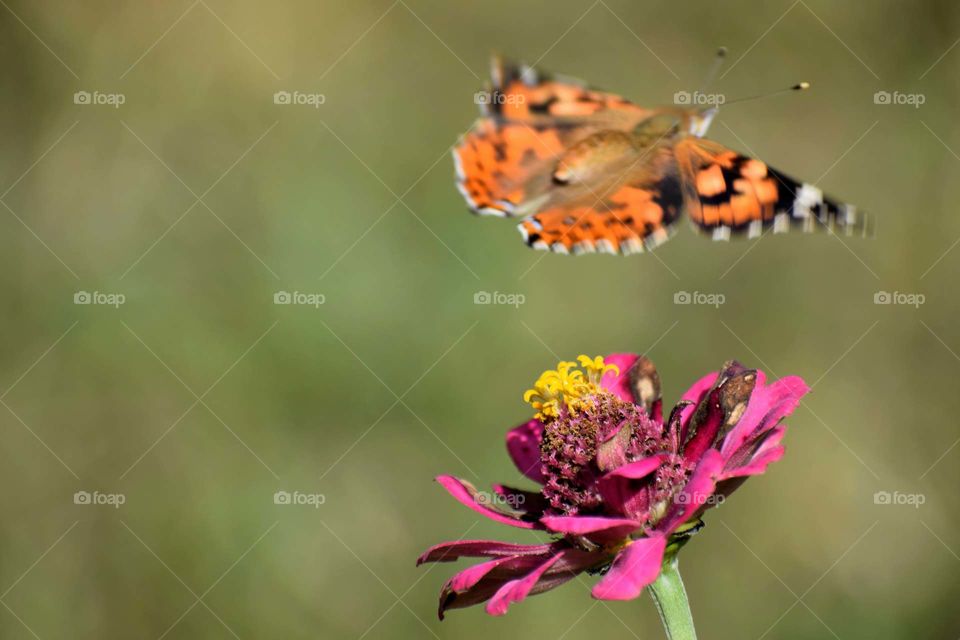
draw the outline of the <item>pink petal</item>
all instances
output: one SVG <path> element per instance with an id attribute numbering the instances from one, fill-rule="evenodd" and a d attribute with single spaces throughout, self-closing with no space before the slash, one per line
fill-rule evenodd
<path id="1" fill-rule="evenodd" d="M 442 621 L 446 610 L 467 607 L 486 601 L 495 595 L 506 583 L 523 578 L 557 554 L 556 548 L 564 549 L 558 560 L 547 569 L 526 595 L 532 595 L 550 590 L 563 584 L 582 572 L 604 562 L 604 555 L 569 547 L 564 543 L 556 543 L 549 553 L 541 555 L 528 555 L 499 558 L 468 569 L 454 576 L 441 589 L 439 601 L 439 616 Z"/>
<path id="2" fill-rule="evenodd" d="M 651 537 L 641 538 L 632 542 L 618 554 L 606 575 L 592 590 L 592 596 L 597 599 L 612 600 L 626 600 L 636 598 L 646 586 L 652 583 L 659 576 L 666 544 L 666 537 L 661 535 Z"/>
<path id="3" fill-rule="evenodd" d="M 601 386 L 607 390 L 613 393 L 622 400 L 628 402 L 635 402 L 633 393 L 630 387 L 629 377 L 627 374 L 638 358 L 637 354 L 627 353 L 615 353 L 604 357 L 604 362 L 618 367 L 619 371 L 617 374 L 611 371 L 604 374 L 601 380 Z"/>
<path id="4" fill-rule="evenodd" d="M 613 542 L 624 538 L 641 526 L 639 522 L 624 518 L 612 518 L 596 516 L 549 516 L 541 518 L 541 522 L 551 532 L 578 535 L 584 535 L 595 541 Z"/>
<path id="5" fill-rule="evenodd" d="M 509 455 L 520 472 L 525 476 L 541 484 L 545 482 L 541 469 L 540 452 L 540 443 L 542 439 L 543 429 L 542 423 L 536 419 L 532 419 L 508 432 L 506 442 Z"/>
<path id="6" fill-rule="evenodd" d="M 709 504 L 709 499 L 714 493 L 717 480 L 722 471 L 724 462 L 719 452 L 711 449 L 704 454 L 682 491 L 675 497 L 672 506 L 665 517 L 656 525 L 656 530 L 665 535 L 669 535 L 678 527 L 689 520 L 695 513 Z"/>
<path id="7" fill-rule="evenodd" d="M 719 372 L 711 372 L 706 375 L 694 383 L 682 396 L 681 400 L 689 401 L 698 404 L 706 392 L 711 389 L 717 378 Z"/>
<path id="8" fill-rule="evenodd" d="M 797 376 L 791 376 L 778 380 L 770 385 L 764 385 L 764 375 L 758 370 L 757 382 L 744 415 L 726 437 L 720 451 L 728 460 L 749 439 L 772 429 L 785 417 L 792 412 L 809 389 L 805 382 Z"/>
<path id="9" fill-rule="evenodd" d="M 622 466 L 597 480 L 597 487 L 606 505 L 615 512 L 628 518 L 636 518 L 648 510 L 650 497 L 649 482 L 641 483 L 635 482 L 648 476 L 659 468 L 668 458 L 668 454 L 659 454 Z"/>
<path id="10" fill-rule="evenodd" d="M 680 415 L 680 423 L 685 426 L 702 399 L 715 383 L 719 374 L 718 372 L 711 372 L 697 381 L 685 392 L 681 398 L 682 401 L 692 402 L 693 404 L 683 408 Z"/>
<path id="11" fill-rule="evenodd" d="M 504 524 L 527 529 L 541 528 L 536 522 L 520 520 L 523 514 L 518 513 L 514 514 L 495 509 L 476 500 L 479 493 L 473 485 L 466 481 L 444 475 L 435 479 L 456 499 L 474 511 L 491 519 Z"/>
<path id="12" fill-rule="evenodd" d="M 462 592 L 467 590 L 474 586 L 485 576 L 496 567 L 515 559 L 511 556 L 506 557 L 488 561 L 475 565 L 457 573 L 450 579 L 444 588 L 454 592 Z"/>
<path id="13" fill-rule="evenodd" d="M 445 542 L 431 547 L 418 558 L 417 565 L 429 562 L 448 562 L 457 560 L 463 557 L 492 557 L 496 558 L 510 556 L 547 554 L 554 546 L 550 544 L 532 545 L 525 545 L 485 540 L 466 540 L 460 541 Z"/>
<path id="14" fill-rule="evenodd" d="M 692 420 L 687 423 L 683 437 L 686 442 L 683 446 L 683 456 L 686 461 L 698 461 L 705 451 L 713 445 L 726 416 L 720 404 L 720 390 L 715 390 L 706 394 L 702 402 L 706 404 L 706 413 L 698 415 L 697 423 L 693 424 Z M 696 432 L 691 434 L 690 431 L 695 428 Z"/>
<path id="15" fill-rule="evenodd" d="M 627 452 L 630 445 L 632 434 L 630 423 L 624 422 L 622 427 L 610 435 L 608 439 L 599 443 L 597 447 L 596 456 L 596 463 L 598 468 L 604 472 L 613 470 L 625 465 L 628 461 Z"/>
<path id="16" fill-rule="evenodd" d="M 525 577 L 512 580 L 504 584 L 494 595 L 486 606 L 486 612 L 491 615 L 499 616 L 506 613 L 511 603 L 523 601 L 540 580 L 545 572 L 553 566 L 565 553 L 561 552 L 546 561 Z"/>
<path id="17" fill-rule="evenodd" d="M 777 446 L 767 450 L 761 454 L 756 455 L 750 462 L 722 474 L 721 479 L 726 479 L 738 477 L 745 477 L 764 473 L 769 465 L 777 461 L 783 457 L 786 449 L 782 446 Z"/>
<path id="18" fill-rule="evenodd" d="M 625 465 L 605 475 L 604 478 L 617 477 L 627 479 L 640 479 L 650 474 L 658 469 L 665 461 L 669 459 L 669 454 L 657 454 Z"/>
<path id="19" fill-rule="evenodd" d="M 742 447 L 742 454 L 739 450 L 731 459 L 727 460 L 725 470 L 721 476 L 721 480 L 738 477 L 745 477 L 764 473 L 768 465 L 779 460 L 783 455 L 785 451 L 784 447 L 780 444 L 786 432 L 786 425 L 781 424 L 763 435 L 763 439 L 759 447 L 751 453 L 749 444 Z"/>

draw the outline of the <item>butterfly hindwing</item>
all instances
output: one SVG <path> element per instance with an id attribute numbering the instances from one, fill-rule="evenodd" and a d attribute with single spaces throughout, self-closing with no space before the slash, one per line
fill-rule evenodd
<path id="1" fill-rule="evenodd" d="M 688 138 L 676 143 L 676 154 L 684 179 L 686 207 L 691 220 L 696 227 L 711 233 L 714 239 L 725 240 L 734 235 L 745 235 L 752 238 L 761 236 L 768 229 L 778 234 L 796 228 L 810 232 L 821 228 L 849 235 L 868 233 L 868 220 L 851 205 L 829 198 L 816 186 L 798 181 L 769 167 L 762 161 L 742 155 L 715 143 L 701 139 Z"/>
<path id="2" fill-rule="evenodd" d="M 656 150 L 652 159 L 639 154 L 624 171 L 611 171 L 607 180 L 585 188 L 569 185 L 557 186 L 537 212 L 528 216 L 519 226 L 528 246 L 560 253 L 586 253 L 601 252 L 617 254 L 631 254 L 654 248 L 669 238 L 682 209 L 683 195 L 680 180 L 668 146 Z"/>

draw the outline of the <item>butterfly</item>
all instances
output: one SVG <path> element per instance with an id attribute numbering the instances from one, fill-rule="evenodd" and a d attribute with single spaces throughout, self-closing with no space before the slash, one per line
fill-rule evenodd
<path id="1" fill-rule="evenodd" d="M 521 218 L 519 229 L 528 247 L 565 254 L 601 252 L 626 255 L 657 247 L 670 238 L 684 210 L 695 228 L 711 235 L 714 240 L 727 240 L 734 236 L 758 237 L 770 229 L 776 234 L 797 227 L 809 232 L 820 226 L 846 235 L 867 234 L 867 217 L 851 205 L 826 197 L 818 187 L 792 179 L 761 162 L 703 137 L 716 114 L 717 106 L 679 105 L 647 110 L 615 94 L 592 89 L 581 81 L 536 70 L 495 56 L 492 63 L 492 85 L 474 95 L 482 114 L 453 150 L 458 188 L 474 214 Z"/>

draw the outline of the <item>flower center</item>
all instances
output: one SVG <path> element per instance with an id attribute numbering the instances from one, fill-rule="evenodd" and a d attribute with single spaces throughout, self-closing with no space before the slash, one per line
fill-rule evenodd
<path id="1" fill-rule="evenodd" d="M 610 370 L 619 375 L 619 369 L 614 365 L 607 365 L 601 356 L 591 358 L 581 354 L 577 359 L 580 366 L 573 362 L 565 361 L 559 363 L 557 369 L 544 371 L 535 383 L 533 388 L 526 391 L 524 395 L 524 401 L 530 403 L 537 412 L 536 417 L 544 422 L 560 416 L 562 408 L 572 413 L 578 411 L 582 406 L 585 398 L 602 392 L 601 382 L 602 376 Z"/>
<path id="2" fill-rule="evenodd" d="M 621 400 L 609 392 L 600 390 L 593 394 L 577 398 L 576 410 L 561 404 L 558 417 L 545 421 L 543 440 L 541 444 L 541 462 L 545 480 L 542 493 L 549 503 L 549 510 L 555 515 L 572 515 L 604 512 L 603 500 L 595 482 L 605 472 L 598 464 L 598 451 L 602 443 L 608 443 L 613 438 L 623 438 L 624 462 L 633 461 L 665 450 L 667 443 L 662 433 L 662 426 L 651 419 L 641 407 Z"/>

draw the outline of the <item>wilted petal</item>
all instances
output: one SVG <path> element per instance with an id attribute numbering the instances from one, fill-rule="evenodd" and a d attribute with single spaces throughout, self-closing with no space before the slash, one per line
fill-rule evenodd
<path id="1" fill-rule="evenodd" d="M 497 509 L 494 505 L 487 504 L 493 500 L 484 498 L 471 483 L 451 476 L 439 476 L 435 479 L 456 499 L 471 509 L 493 520 L 516 527 L 530 529 L 541 528 L 537 522 L 521 520 L 525 514 L 518 512 Z"/>
<path id="2" fill-rule="evenodd" d="M 509 431 L 507 435 L 506 442 L 509 455 L 520 472 L 530 479 L 543 485 L 544 479 L 541 469 L 540 454 L 540 444 L 543 432 L 543 424 L 537 419 L 533 419 Z"/>
<path id="3" fill-rule="evenodd" d="M 562 552 L 550 558 L 525 577 L 512 580 L 506 583 L 495 593 L 486 606 L 486 612 L 491 615 L 502 615 L 506 613 L 511 603 L 523 601 L 543 576 L 564 554 Z"/>
<path id="4" fill-rule="evenodd" d="M 556 549 L 546 554 L 508 557 L 487 562 L 468 569 L 455 576 L 445 584 L 440 593 L 439 615 L 442 620 L 446 610 L 474 605 L 490 599 L 505 585 L 511 581 L 523 579 L 557 554 Z M 540 575 L 526 595 L 538 594 L 560 586 L 581 572 L 602 562 L 604 556 L 567 547 L 551 565 Z"/>
<path id="5" fill-rule="evenodd" d="M 491 557 L 496 558 L 514 556 L 547 554 L 554 548 L 554 544 L 525 545 L 485 540 L 466 540 L 441 543 L 430 548 L 418 558 L 417 565 L 429 562 L 448 562 L 457 560 L 463 557 Z"/>
<path id="6" fill-rule="evenodd" d="M 659 576 L 666 544 L 666 537 L 661 535 L 651 537 L 641 538 L 632 542 L 618 554 L 606 575 L 591 591 L 594 598 L 609 600 L 626 600 L 636 598 L 646 586 L 652 583 Z"/>

